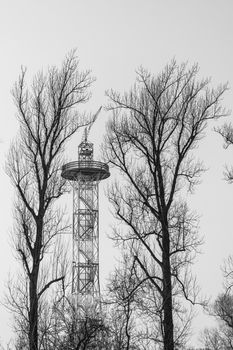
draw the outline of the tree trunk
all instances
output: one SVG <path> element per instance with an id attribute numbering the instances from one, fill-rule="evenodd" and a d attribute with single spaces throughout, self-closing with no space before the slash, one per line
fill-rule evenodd
<path id="1" fill-rule="evenodd" d="M 30 299 L 29 314 L 29 349 L 32 350 L 38 350 L 38 308 L 37 287 L 37 281 L 38 273 L 34 270 L 31 277 L 30 282 L 30 287 L 29 295 Z"/>
<path id="2" fill-rule="evenodd" d="M 163 233 L 163 302 L 164 316 L 163 320 L 164 338 L 164 350 L 174 350 L 174 345 L 173 324 L 173 315 L 172 294 L 171 277 L 170 254 L 170 246 L 169 233 L 166 228 Z"/>
<path id="3" fill-rule="evenodd" d="M 38 350 L 38 302 L 37 285 L 39 273 L 40 259 L 41 246 L 43 230 L 43 214 L 38 218 L 37 225 L 37 236 L 34 248 L 33 255 L 33 262 L 32 271 L 30 277 L 30 289 L 29 293 L 30 299 L 29 322 L 29 338 L 30 350 Z"/>

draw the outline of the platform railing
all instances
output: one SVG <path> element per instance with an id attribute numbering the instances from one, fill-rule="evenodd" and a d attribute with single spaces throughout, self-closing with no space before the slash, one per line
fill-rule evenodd
<path id="1" fill-rule="evenodd" d="M 109 169 L 108 165 L 102 162 L 98 161 L 72 161 L 62 166 L 62 171 L 65 171 L 79 168 L 82 169 L 91 169 L 91 168 L 95 169 L 104 170 L 108 172 L 109 170 Z"/>

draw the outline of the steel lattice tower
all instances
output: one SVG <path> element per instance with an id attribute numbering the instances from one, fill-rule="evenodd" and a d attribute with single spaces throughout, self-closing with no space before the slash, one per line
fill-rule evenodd
<path id="1" fill-rule="evenodd" d="M 70 181 L 73 188 L 73 230 L 72 234 L 73 248 L 72 279 L 72 292 L 75 297 L 77 296 L 77 302 L 86 299 L 87 302 L 98 300 L 100 296 L 99 277 L 99 187 L 99 182 L 104 179 L 110 176 L 108 165 L 104 163 L 93 160 L 93 144 L 89 142 L 85 139 L 79 146 L 78 151 L 78 161 L 71 162 L 66 164 L 62 167 L 62 177 Z"/>

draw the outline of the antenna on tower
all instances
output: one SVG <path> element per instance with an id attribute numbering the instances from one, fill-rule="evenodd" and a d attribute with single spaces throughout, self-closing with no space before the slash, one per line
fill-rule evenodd
<path id="1" fill-rule="evenodd" d="M 100 107 L 93 117 L 93 118 L 89 125 L 85 128 L 82 139 L 82 142 L 87 142 L 87 139 L 90 132 L 90 130 L 95 121 L 96 121 L 97 117 L 99 114 L 102 108 L 102 106 L 100 106 Z"/>

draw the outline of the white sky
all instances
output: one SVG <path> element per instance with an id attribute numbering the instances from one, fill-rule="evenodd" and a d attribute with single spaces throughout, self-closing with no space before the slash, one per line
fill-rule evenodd
<path id="1" fill-rule="evenodd" d="M 14 262 L 9 243 L 9 232 L 12 222 L 11 214 L 12 202 L 12 189 L 3 169 L 7 150 L 10 142 L 16 133 L 17 127 L 15 116 L 15 110 L 10 93 L 12 87 L 19 74 L 21 65 L 27 66 L 29 76 L 52 64 L 59 65 L 68 51 L 77 47 L 81 68 L 90 68 L 97 80 L 92 89 L 93 95 L 85 110 L 93 112 L 101 105 L 107 102 L 103 92 L 111 87 L 121 91 L 126 90 L 133 84 L 135 77 L 135 69 L 141 65 L 156 74 L 175 56 L 179 62 L 188 60 L 190 63 L 199 62 L 201 76 L 212 76 L 213 84 L 229 81 L 231 88 L 233 84 L 233 44 L 232 40 L 233 28 L 232 14 L 233 10 L 233 0 L 147 0 L 143 1 L 135 0 L 92 0 L 39 0 L 10 0 L 6 1 L 0 0 L 0 41 L 1 45 L 0 70 L 1 127 L 0 132 L 0 195 L 1 212 L 0 271 L 0 296 L 2 298 L 9 270 L 14 271 Z M 192 205 L 201 216 L 200 231 L 204 238 L 203 254 L 199 257 L 195 266 L 203 294 L 214 297 L 221 289 L 222 280 L 220 266 L 227 255 L 233 253 L 232 219 L 233 209 L 233 186 L 227 185 L 223 180 L 223 168 L 225 163 L 233 161 L 233 148 L 226 151 L 222 148 L 222 139 L 210 129 L 205 140 L 201 144 L 198 155 L 205 163 L 209 170 L 203 177 L 202 183 L 191 198 Z M 101 219 L 100 266 L 102 279 L 107 275 L 107 271 L 113 266 L 111 243 L 107 238 L 110 229 L 108 223 L 112 220 L 102 215 Z M 103 111 L 94 126 L 90 136 L 98 149 L 103 133 L 104 124 L 109 116 Z M 4 309 L 0 306 L 0 341 L 6 342 L 10 337 L 10 321 Z M 194 323 L 194 341 L 195 345 L 198 338 L 198 331 L 212 322 L 200 313 Z M 77 146 L 81 139 L 76 135 L 67 149 L 67 154 L 70 159 L 75 159 Z M 224 104 L 227 108 L 232 109 L 232 89 L 225 95 Z M 102 185 L 100 210 L 104 211 L 108 204 L 103 194 Z"/>

